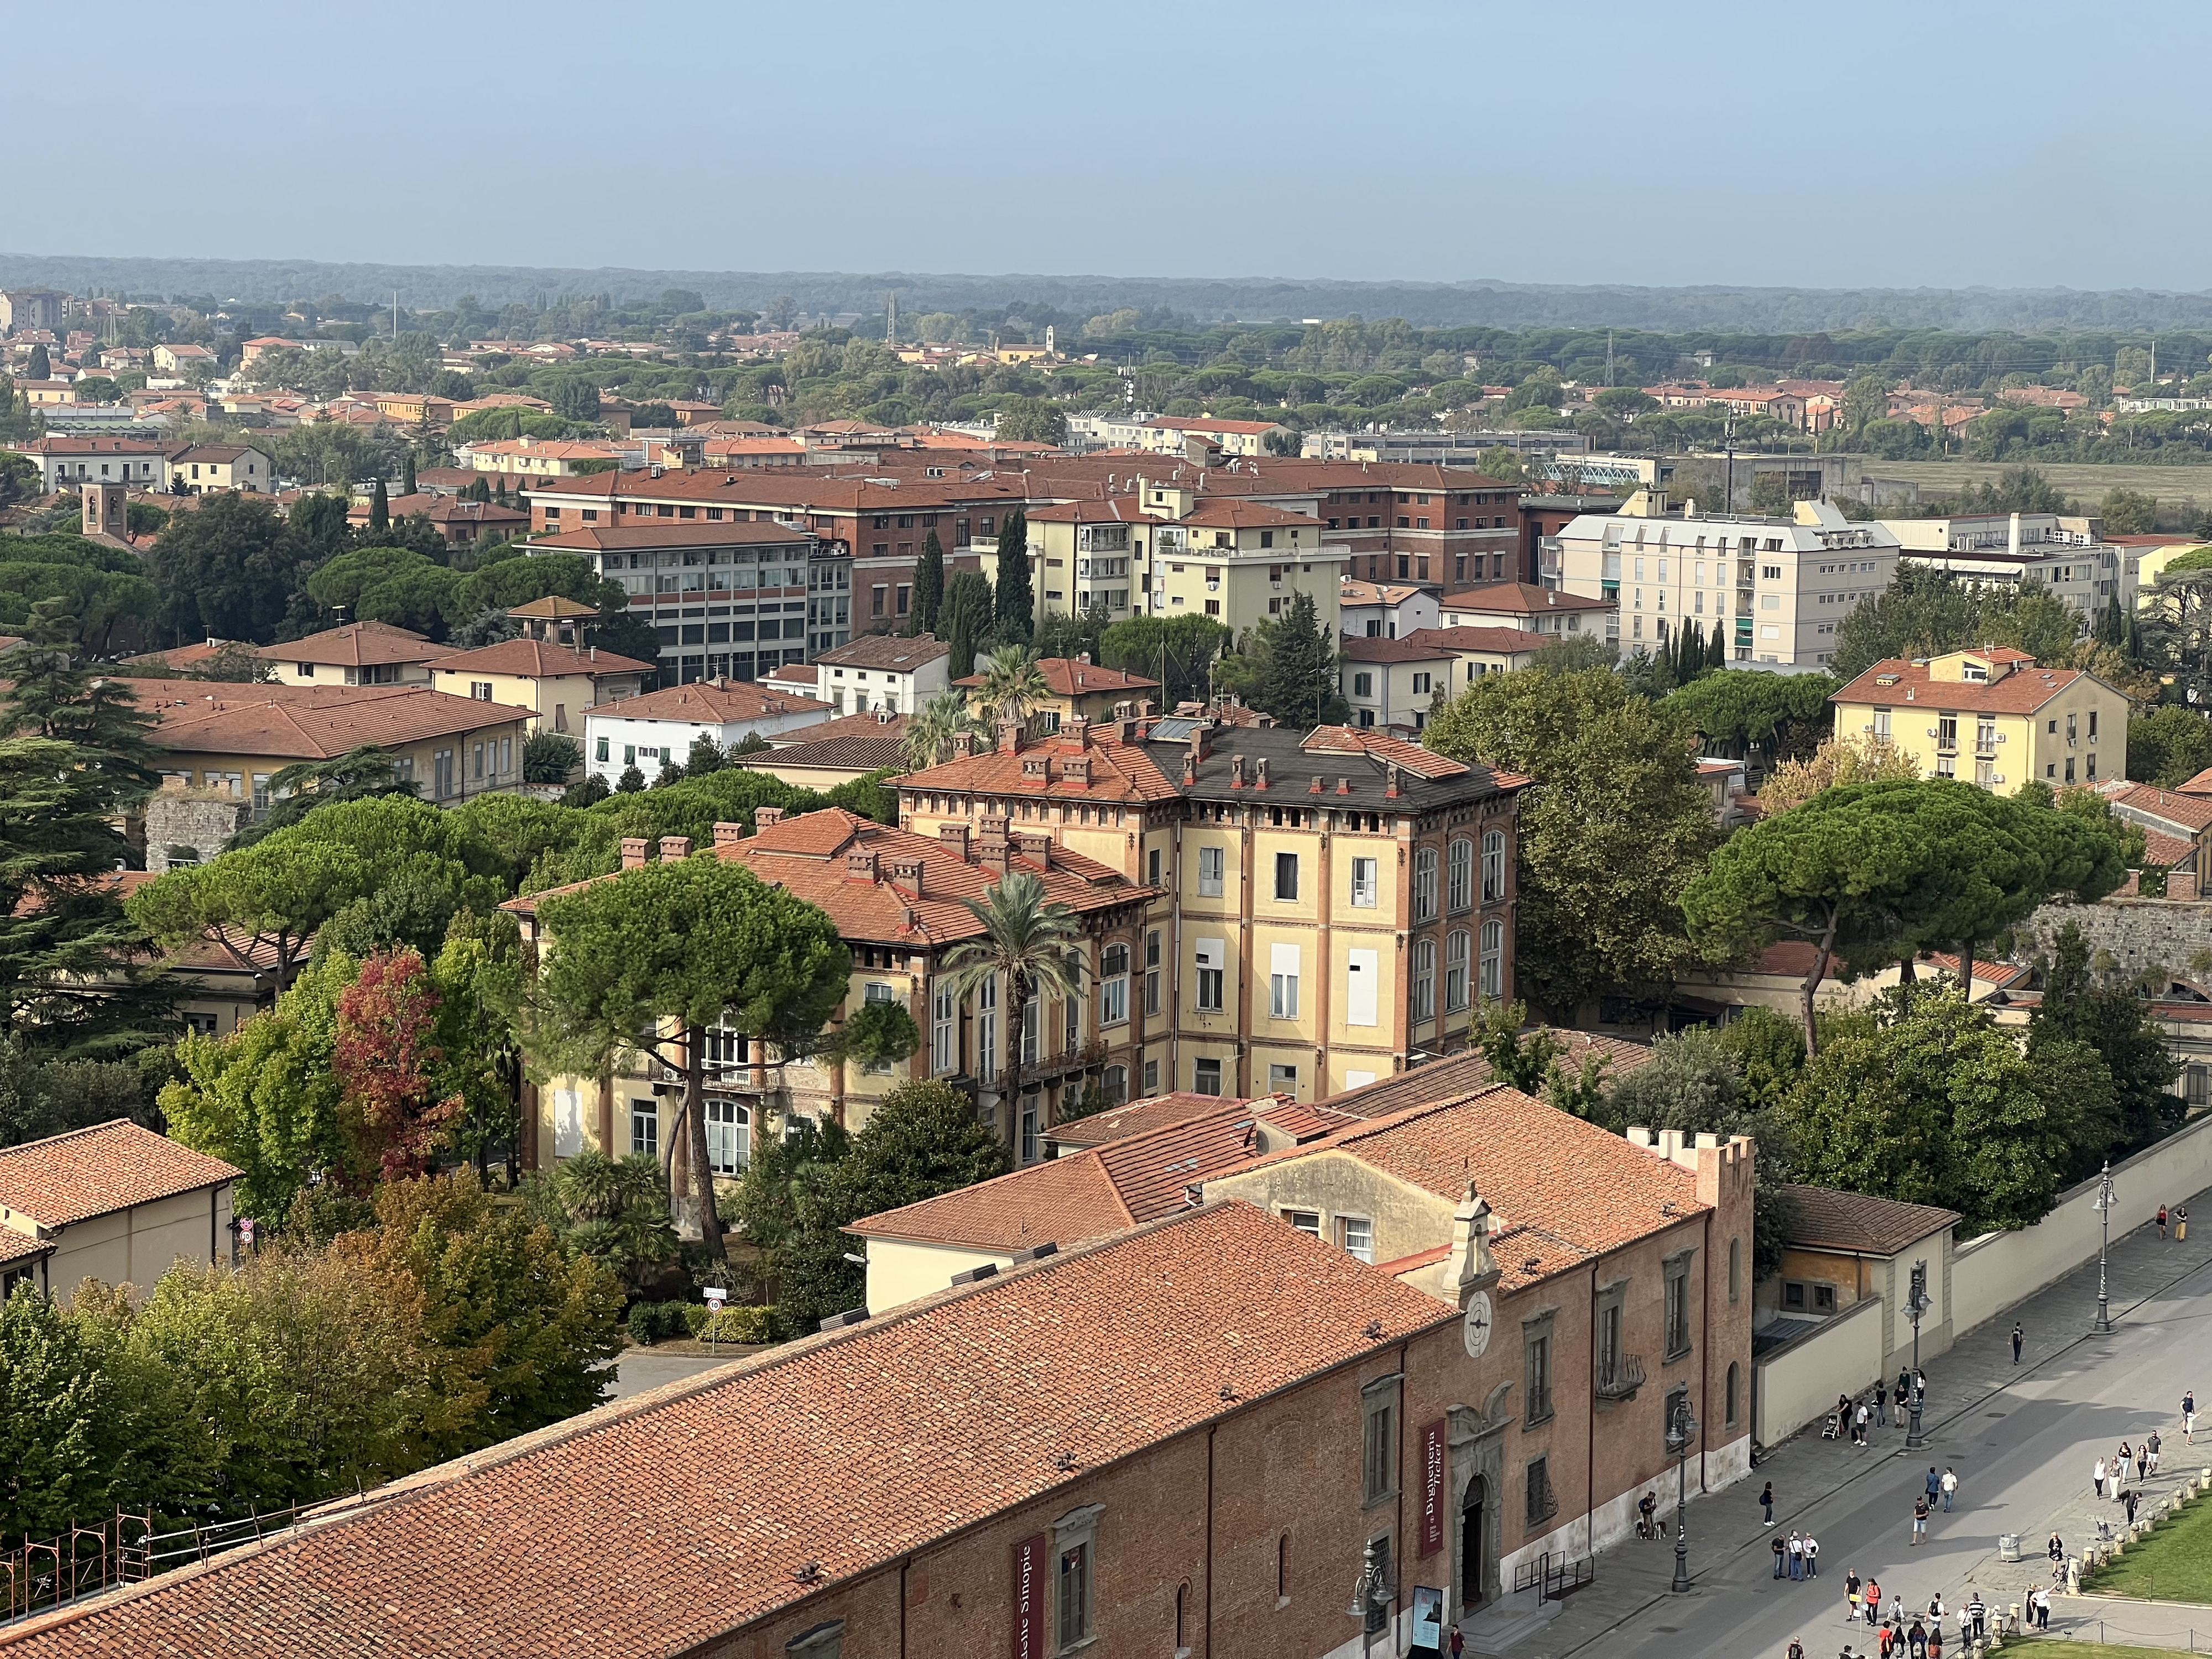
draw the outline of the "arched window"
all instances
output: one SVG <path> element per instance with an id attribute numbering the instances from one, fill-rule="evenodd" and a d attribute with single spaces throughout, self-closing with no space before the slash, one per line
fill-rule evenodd
<path id="1" fill-rule="evenodd" d="M 1725 1423 L 1727 1426 L 1736 1426 L 1739 1419 L 1740 1384 L 1740 1364 L 1733 1362 L 1728 1367 L 1725 1382 Z"/>
<path id="2" fill-rule="evenodd" d="M 1287 1571 L 1289 1540 L 1287 1532 L 1279 1535 L 1278 1543 L 1276 1572 L 1277 1580 L 1276 1586 L 1279 1607 L 1287 1605 L 1289 1600 Z"/>
<path id="3" fill-rule="evenodd" d="M 1503 902 L 1506 892 L 1506 837 L 1501 830 L 1493 830 L 1486 832 L 1483 837 L 1482 870 L 1482 898 L 1485 904 Z"/>
<path id="4" fill-rule="evenodd" d="M 1187 1652 L 1188 1648 L 1186 1638 L 1188 1603 L 1189 1587 L 1188 1581 L 1179 1584 L 1176 1593 L 1175 1609 L 1175 1648 L 1178 1654 Z"/>
<path id="5" fill-rule="evenodd" d="M 1454 913 L 1473 907 L 1474 842 L 1462 837 L 1449 842 L 1448 905 Z"/>
<path id="6" fill-rule="evenodd" d="M 1434 919 L 1437 912 L 1437 872 L 1438 859 L 1437 851 L 1433 847 L 1419 848 L 1415 855 L 1415 874 L 1413 900 L 1413 919 L 1417 921 Z"/>
<path id="7" fill-rule="evenodd" d="M 1126 1101 L 1127 1088 L 1127 1068 L 1122 1065 L 1108 1066 L 1103 1073 L 1103 1090 L 1109 1106 L 1119 1106 Z"/>
<path id="8" fill-rule="evenodd" d="M 1412 1018 L 1417 1022 L 1432 1019 L 1435 1014 L 1435 982 L 1437 945 L 1433 937 L 1417 941 L 1414 948 L 1412 994 Z"/>
<path id="9" fill-rule="evenodd" d="M 1486 1001 L 1499 1001 L 1503 996 L 1503 981 L 1504 929 L 1502 921 L 1492 918 L 1482 922 L 1479 983 L 1480 997 Z"/>
<path id="10" fill-rule="evenodd" d="M 1728 1276 L 1728 1298 L 1732 1304 L 1739 1299 L 1741 1278 L 1741 1239 L 1731 1237 L 1729 1248 Z"/>
<path id="11" fill-rule="evenodd" d="M 1446 989 L 1445 1007 L 1447 1013 L 1462 1011 L 1468 1006 L 1468 976 L 1471 936 L 1466 930 L 1455 930 L 1448 935 L 1446 956 Z"/>

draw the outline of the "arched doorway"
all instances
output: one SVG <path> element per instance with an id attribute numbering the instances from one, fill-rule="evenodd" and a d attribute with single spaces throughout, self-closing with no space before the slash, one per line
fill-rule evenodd
<path id="1" fill-rule="evenodd" d="M 1484 1528 L 1488 1484 L 1484 1477 L 1478 1475 L 1470 1480 L 1464 1493 L 1461 1519 L 1461 1557 L 1459 1576 L 1459 1607 L 1462 1614 L 1484 1602 L 1486 1594 Z"/>

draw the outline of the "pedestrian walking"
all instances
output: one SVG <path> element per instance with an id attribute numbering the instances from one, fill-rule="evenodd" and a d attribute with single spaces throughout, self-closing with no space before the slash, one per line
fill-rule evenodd
<path id="1" fill-rule="evenodd" d="M 1766 1482 L 1758 1500 L 1764 1511 L 1764 1524 L 1769 1528 L 1774 1524 L 1772 1510 L 1774 1501 L 1771 1480 Z"/>
<path id="2" fill-rule="evenodd" d="M 1968 1603 L 1966 1609 L 1968 1618 L 1972 1639 L 1978 1642 L 1985 1639 L 1986 1629 L 1987 1607 L 1978 1590 L 1970 1589 Z"/>
<path id="3" fill-rule="evenodd" d="M 1894 1632 L 1891 1626 L 1882 1625 L 1878 1631 L 1877 1642 L 1880 1659 L 1892 1659 L 1894 1644 Z"/>
<path id="4" fill-rule="evenodd" d="M 1928 1659 L 1942 1659 L 1942 1626 L 1939 1620 L 1933 1623 L 1929 1628 L 1927 1649 Z"/>
<path id="5" fill-rule="evenodd" d="M 2149 1469 L 2149 1443 L 2148 1437 L 2145 1442 L 2136 1447 L 2136 1461 L 2138 1483 L 2148 1479 Z"/>
<path id="6" fill-rule="evenodd" d="M 1905 1424 L 1908 1402 L 1908 1384 L 1901 1378 L 1893 1395 L 1893 1402 L 1901 1426 Z"/>
<path id="7" fill-rule="evenodd" d="M 2010 1334 L 2014 1365 L 2020 1364 L 2024 1340 L 2024 1329 L 2021 1322 L 2016 1322 Z"/>
<path id="8" fill-rule="evenodd" d="M 1773 1578 L 1779 1580 L 1785 1577 L 1786 1566 L 1787 1546 L 1784 1539 L 1778 1535 L 1771 1544 L 1774 1559 Z"/>
<path id="9" fill-rule="evenodd" d="M 2135 1522 L 2139 1495 L 2137 1488 L 2130 1486 L 2124 1493 L 2123 1502 L 2128 1522 L 2131 1527 Z"/>
<path id="10" fill-rule="evenodd" d="M 1906 1644 L 1911 1659 L 1927 1659 L 1928 1642 L 1926 1627 L 1917 1617 L 1906 1633 Z"/>
<path id="11" fill-rule="evenodd" d="M 1948 1512 L 1953 1510 L 1954 1498 L 1959 1485 L 1959 1480 L 1953 1468 L 1947 1465 L 1941 1483 L 1943 1509 Z"/>
<path id="12" fill-rule="evenodd" d="M 1962 1652 L 1968 1647 L 1970 1639 L 1971 1619 L 1969 1608 L 1962 1604 L 1956 1611 L 1955 1615 L 1958 1634 L 1958 1644 Z"/>
<path id="13" fill-rule="evenodd" d="M 2096 1496 L 2101 1499 L 2106 1494 L 2106 1483 L 2107 1477 L 2107 1464 L 2101 1454 L 2094 1462 L 2093 1471 L 2093 1482 Z"/>
<path id="14" fill-rule="evenodd" d="M 1803 1542 L 1801 1534 L 1793 1529 L 1787 1541 L 1789 1577 L 1793 1581 L 1802 1581 L 1804 1576 Z"/>
<path id="15" fill-rule="evenodd" d="M 2166 1238 L 2169 1216 L 2167 1206 L 2161 1203 L 2156 1213 L 2156 1223 L 2159 1237 L 2162 1243 Z"/>
<path id="16" fill-rule="evenodd" d="M 1930 1506 L 1928 1496 L 1923 1492 L 1917 1496 L 1914 1503 L 1911 1544 L 1917 1546 L 1925 1541 Z"/>
<path id="17" fill-rule="evenodd" d="M 1882 1591 L 1877 1578 L 1869 1576 L 1863 1594 L 1866 1622 L 1871 1626 L 1879 1624 Z"/>
<path id="18" fill-rule="evenodd" d="M 1942 1489 L 1942 1483 L 1935 1466 L 1931 1465 L 1928 1469 L 1924 1484 L 1925 1491 L 1932 1509 Z"/>
<path id="19" fill-rule="evenodd" d="M 2134 1451 L 2129 1442 L 2124 1439 L 2119 1445 L 2114 1462 L 2113 1472 L 2116 1481 L 2124 1480 L 2128 1468 L 2134 1460 Z M 2116 1497 L 2118 1490 L 2116 1485 L 2115 1491 Z"/>
<path id="20" fill-rule="evenodd" d="M 1940 1626 L 1945 1613 L 1945 1609 L 1939 1592 L 1931 1597 L 1927 1607 L 1927 1619 L 1931 1625 Z"/>
<path id="21" fill-rule="evenodd" d="M 1861 1607 L 1862 1583 L 1855 1570 L 1847 1568 L 1845 1583 L 1847 1611 L 1846 1623 L 1856 1621 Z"/>
<path id="22" fill-rule="evenodd" d="M 1817 1578 L 1817 1568 L 1820 1549 L 1818 1539 L 1808 1532 L 1804 1536 L 1804 1551 L 1806 1577 L 1809 1579 Z"/>
<path id="23" fill-rule="evenodd" d="M 2175 1237 L 2176 1243 L 2185 1242 L 2188 1215 L 2185 1206 L 2178 1206 L 2174 1212 Z"/>
<path id="24" fill-rule="evenodd" d="M 2145 1444 L 2148 1474 L 2154 1475 L 2159 1472 L 2161 1446 L 2161 1435 L 2154 1429 L 2147 1438 Z"/>
<path id="25" fill-rule="evenodd" d="M 1463 1659 L 1465 1646 L 1463 1632 L 1455 1626 L 1452 1632 L 1449 1650 L 1453 1659 Z"/>
<path id="26" fill-rule="evenodd" d="M 1886 1388 L 1878 1382 L 1874 1390 L 1874 1400 L 1877 1425 L 1887 1427 L 1887 1395 Z"/>
<path id="27" fill-rule="evenodd" d="M 2054 1564 L 2063 1563 L 2065 1559 L 2065 1550 L 2060 1534 L 2054 1531 L 2048 1542 L 2047 1552 L 2049 1558 Z"/>
<path id="28" fill-rule="evenodd" d="M 2181 1404 L 2181 1412 L 2185 1430 L 2185 1443 L 2193 1444 L 2193 1422 L 2196 1413 L 2193 1389 L 2185 1390 Z"/>
<path id="29" fill-rule="evenodd" d="M 1805 1659 L 1805 1653 L 1802 1642 L 1794 1637 L 1787 1647 L 1785 1659 Z"/>

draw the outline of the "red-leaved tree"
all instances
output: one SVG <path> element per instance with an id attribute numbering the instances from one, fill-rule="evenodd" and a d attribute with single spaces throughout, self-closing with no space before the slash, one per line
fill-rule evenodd
<path id="1" fill-rule="evenodd" d="M 421 955 L 410 948 L 375 953 L 363 963 L 357 980 L 341 994 L 334 1064 L 343 1088 L 344 1128 L 354 1151 L 352 1179 L 364 1189 L 374 1179 L 399 1180 L 428 1172 L 445 1132 L 465 1109 L 460 1093 L 441 1094 L 444 1054 L 432 1037 L 440 1002 Z"/>

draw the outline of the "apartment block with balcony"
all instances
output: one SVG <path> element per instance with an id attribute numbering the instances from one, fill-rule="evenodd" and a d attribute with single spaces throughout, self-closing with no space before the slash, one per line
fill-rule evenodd
<path id="1" fill-rule="evenodd" d="M 1947 570 L 1968 585 L 2014 592 L 2032 581 L 2062 599 L 2094 623 L 2115 601 L 2124 612 L 2133 612 L 2137 605 L 2142 547 L 2104 541 L 2100 520 L 2094 516 L 2009 512 L 1883 522 L 1882 527 L 1898 537 L 1904 557 L 1916 563 Z"/>
<path id="2" fill-rule="evenodd" d="M 2033 778 L 2057 788 L 2125 779 L 2128 702 L 2124 693 L 2082 671 L 2045 668 L 2027 653 L 2006 647 L 1953 652 L 1925 660 L 1888 659 L 1873 665 L 1831 698 L 1838 738 L 1880 739 L 1911 759 L 1924 776 L 1958 778 L 2010 794 Z"/>
<path id="3" fill-rule="evenodd" d="M 1790 520 L 1727 514 L 1667 516 L 1662 495 L 1644 494 L 1620 514 L 1578 518 L 1559 532 L 1561 585 L 1567 593 L 1615 603 L 1619 609 L 1608 634 L 1626 653 L 1656 649 L 1693 623 L 1707 635 L 1723 630 L 1732 661 L 1778 666 L 1822 667 L 1833 659 L 1837 626 L 1856 604 L 1888 586 L 1900 554 L 1898 536 L 1881 523 L 1851 523 L 1825 502 L 1800 501 Z"/>

